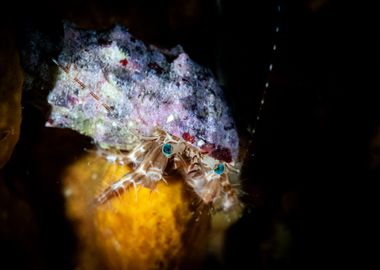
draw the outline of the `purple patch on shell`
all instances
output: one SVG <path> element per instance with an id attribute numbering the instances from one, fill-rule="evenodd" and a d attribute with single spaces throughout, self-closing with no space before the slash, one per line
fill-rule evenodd
<path id="1" fill-rule="evenodd" d="M 70 128 L 91 137 L 103 148 L 113 147 L 130 150 L 134 134 L 148 137 L 156 126 L 175 136 L 183 138 L 193 145 L 217 159 L 228 162 L 237 161 L 239 141 L 234 121 L 223 95 L 222 89 L 218 85 L 210 70 L 200 66 L 190 59 L 180 46 L 167 51 L 146 45 L 141 41 L 136 39 L 123 27 L 117 26 L 108 32 L 87 30 L 80 30 L 69 24 L 65 24 L 63 48 L 56 62 L 67 71 L 59 73 L 54 89 L 50 92 L 48 100 L 53 109 L 47 126 Z"/>

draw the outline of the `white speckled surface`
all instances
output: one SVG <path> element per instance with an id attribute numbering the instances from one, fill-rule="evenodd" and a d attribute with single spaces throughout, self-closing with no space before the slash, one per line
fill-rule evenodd
<path id="1" fill-rule="evenodd" d="M 57 61 L 66 71 L 60 69 L 55 85 L 49 95 L 48 100 L 53 109 L 47 126 L 70 128 L 92 137 L 101 147 L 115 147 L 127 150 L 136 138 L 131 132 L 147 136 L 157 126 L 169 133 L 186 139 L 195 146 L 202 145 L 203 150 L 215 158 L 229 162 L 237 158 L 239 141 L 235 126 L 221 90 L 211 72 L 192 61 L 179 46 L 164 55 L 161 51 L 134 38 L 125 28 L 117 26 L 108 32 L 100 32 L 78 29 L 65 23 L 63 48 Z M 82 88 L 75 78 L 86 86 Z M 94 98 L 94 93 L 99 99 Z M 112 110 L 107 110 L 107 105 Z"/>

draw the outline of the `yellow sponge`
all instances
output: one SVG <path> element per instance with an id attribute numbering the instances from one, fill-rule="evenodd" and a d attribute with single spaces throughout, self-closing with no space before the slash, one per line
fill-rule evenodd
<path id="1" fill-rule="evenodd" d="M 142 187 L 136 188 L 130 187 L 118 197 L 111 199 L 103 205 L 95 206 L 91 203 L 99 193 L 130 170 L 128 167 L 110 163 L 93 153 L 88 153 L 66 169 L 64 177 L 64 193 L 67 203 L 66 207 L 68 216 L 75 226 L 80 242 L 78 261 L 78 269 L 173 269 L 186 267 L 197 267 L 202 260 L 205 250 L 210 223 L 210 215 L 208 211 L 200 211 L 200 202 L 194 197 L 181 178 L 167 179 L 168 183 L 162 182 L 158 184 L 156 189 L 152 191 Z"/>

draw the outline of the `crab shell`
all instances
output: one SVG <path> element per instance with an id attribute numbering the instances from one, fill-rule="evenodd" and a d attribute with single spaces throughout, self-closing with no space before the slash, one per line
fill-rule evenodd
<path id="1" fill-rule="evenodd" d="M 198 149 L 202 153 L 228 163 L 236 161 L 238 154 L 239 139 L 233 119 L 222 92 L 211 72 L 192 61 L 179 45 L 172 50 L 163 50 L 147 45 L 133 37 L 124 27 L 117 26 L 110 30 L 101 32 L 79 29 L 67 23 L 64 26 L 63 48 L 56 62 L 60 67 L 55 85 L 49 95 L 48 100 L 52 107 L 52 111 L 46 126 L 69 128 L 91 137 L 103 148 L 114 148 L 131 150 L 141 141 L 141 137 L 150 136 L 156 128 L 183 139 Z"/>

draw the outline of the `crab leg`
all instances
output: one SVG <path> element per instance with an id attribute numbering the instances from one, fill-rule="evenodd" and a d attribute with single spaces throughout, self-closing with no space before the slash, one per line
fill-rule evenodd
<path id="1" fill-rule="evenodd" d="M 101 193 L 95 200 L 95 204 L 99 205 L 104 203 L 116 196 L 119 195 L 132 185 L 136 188 L 137 184 L 151 189 L 155 189 L 156 185 L 161 179 L 168 162 L 168 157 L 165 156 L 162 151 L 162 141 L 158 140 L 156 141 L 145 141 L 135 147 L 130 153 L 128 158 L 135 164 L 138 164 L 137 168 L 124 176 L 120 179 L 112 184 Z"/>

